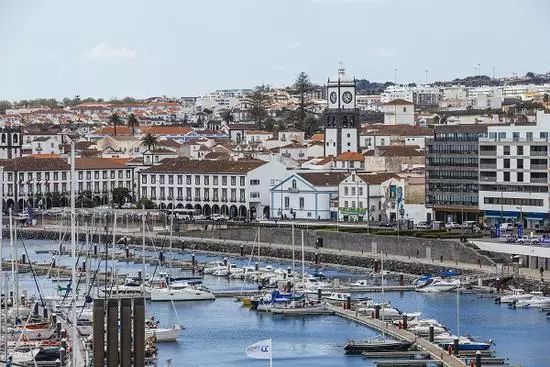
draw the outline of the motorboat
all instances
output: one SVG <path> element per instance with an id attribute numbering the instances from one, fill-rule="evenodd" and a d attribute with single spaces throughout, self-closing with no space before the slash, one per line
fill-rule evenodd
<path id="1" fill-rule="evenodd" d="M 438 334 L 434 336 L 434 342 L 438 344 L 451 344 L 455 342 L 453 341 L 459 338 L 457 335 L 450 334 L 449 332 L 443 332 L 445 333 Z"/>
<path id="2" fill-rule="evenodd" d="M 353 283 L 350 284 L 350 287 L 355 288 L 367 287 L 368 285 L 368 283 L 366 279 L 362 279 L 364 280 L 358 280 Z"/>
<path id="3" fill-rule="evenodd" d="M 515 288 L 511 290 L 512 294 L 505 295 L 500 297 L 499 302 L 502 303 L 511 303 L 515 301 L 526 300 L 530 300 L 533 296 L 533 294 L 525 292 L 523 289 Z"/>
<path id="4" fill-rule="evenodd" d="M 477 341 L 473 339 L 466 337 L 460 336 L 462 337 L 458 337 L 458 350 L 474 350 L 476 351 L 481 350 L 485 350 L 489 349 L 492 345 L 492 340 L 486 341 Z M 450 346 L 454 346 L 454 340 L 451 342 L 447 342 L 439 343 L 446 351 Z"/>
<path id="5" fill-rule="evenodd" d="M 378 272 L 373 272 L 370 274 L 372 278 L 380 278 L 383 276 L 381 275 L 387 276 L 391 274 L 391 272 L 386 270 Z"/>
<path id="6" fill-rule="evenodd" d="M 381 336 L 378 337 L 373 339 L 366 340 L 361 342 L 356 342 L 352 340 L 348 341 L 345 346 L 344 349 L 347 354 L 361 354 L 364 352 L 383 352 L 406 351 L 410 349 L 414 342 L 393 340 L 391 339 L 387 339 Z"/>
<path id="7" fill-rule="evenodd" d="M 304 281 L 296 284 L 296 290 L 304 292 L 308 294 L 318 294 L 319 290 L 321 290 L 321 292 L 326 294 L 332 286 L 330 283 L 322 281 L 315 277 L 307 277 Z"/>
<path id="8" fill-rule="evenodd" d="M 32 349 L 28 351 L 14 351 L 10 353 L 9 352 L 9 357 L 13 358 L 12 359 L 12 362 L 16 364 L 17 365 L 21 365 L 33 362 L 40 351 L 40 349 Z"/>
<path id="9" fill-rule="evenodd" d="M 328 296 L 322 297 L 329 302 L 334 303 L 342 302 L 346 302 L 349 297 L 351 300 L 351 293 L 344 293 L 336 292 L 332 292 Z"/>
<path id="10" fill-rule="evenodd" d="M 407 330 L 417 335 L 424 336 L 430 335 L 430 325 L 420 324 L 409 327 L 408 327 L 408 329 Z M 434 335 L 437 335 L 442 334 L 447 332 L 447 331 L 443 326 L 437 325 L 433 325 L 433 329 Z"/>
<path id="11" fill-rule="evenodd" d="M 183 329 L 180 324 L 176 324 L 170 328 L 162 328 L 158 327 L 148 328 L 145 329 L 145 334 L 146 338 L 152 336 L 156 337 L 156 342 L 173 342 L 177 340 L 181 333 Z"/>
<path id="12" fill-rule="evenodd" d="M 150 291 L 151 297 L 151 301 L 191 301 L 214 300 L 215 298 L 214 294 L 204 287 L 198 285 L 185 282 L 174 282 L 168 288 L 152 289 Z"/>
<path id="13" fill-rule="evenodd" d="M 372 307 L 364 307 L 357 309 L 358 313 L 369 315 L 375 315 L 377 308 L 381 319 L 388 320 L 400 318 L 404 315 L 396 308 L 385 306 L 377 305 Z"/>
<path id="14" fill-rule="evenodd" d="M 231 263 L 224 268 L 216 270 L 212 273 L 212 275 L 220 277 L 224 277 L 229 276 L 233 273 L 238 273 L 243 271 L 244 270 L 238 268 L 237 264 Z"/>
<path id="15" fill-rule="evenodd" d="M 550 307 L 550 297 L 544 296 L 542 292 L 532 292 L 530 293 L 532 297 L 528 299 L 518 300 L 515 304 L 516 307 L 521 308 L 537 308 Z"/>
<path id="16" fill-rule="evenodd" d="M 271 307 L 271 311 L 273 314 L 296 315 L 311 315 L 332 314 L 333 312 L 332 310 L 328 309 L 325 303 L 318 302 L 314 302 L 309 300 L 304 299 L 300 301 L 291 301 L 288 303 L 278 304 Z"/>
<path id="17" fill-rule="evenodd" d="M 433 277 L 428 280 L 423 284 L 415 288 L 416 291 L 426 293 L 435 293 L 451 291 L 459 287 L 461 283 L 459 279 L 448 279 L 437 277 Z"/>

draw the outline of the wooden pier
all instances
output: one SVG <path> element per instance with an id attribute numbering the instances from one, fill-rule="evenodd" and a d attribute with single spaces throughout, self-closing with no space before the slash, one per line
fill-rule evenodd
<path id="1" fill-rule="evenodd" d="M 453 367 L 463 367 L 467 366 L 465 362 L 453 355 L 450 355 L 435 344 L 432 343 L 427 340 L 420 338 L 407 330 L 399 329 L 392 324 L 378 319 L 374 319 L 363 315 L 359 315 L 356 311 L 344 309 L 336 306 L 327 306 L 332 309 L 336 315 L 345 318 L 381 332 L 383 329 L 385 333 L 396 339 L 415 343 L 416 347 L 422 351 L 429 353 L 433 361 L 429 362 L 440 362 L 440 366 Z M 408 364 L 402 364 L 399 366 L 405 366 Z"/>

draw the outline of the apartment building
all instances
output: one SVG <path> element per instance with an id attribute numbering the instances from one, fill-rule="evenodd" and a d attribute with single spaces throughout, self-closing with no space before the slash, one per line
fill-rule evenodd
<path id="1" fill-rule="evenodd" d="M 77 192 L 81 193 L 85 192 L 89 194 L 96 205 L 103 205 L 109 203 L 112 199 L 112 193 L 115 188 L 122 187 L 128 189 L 131 195 L 135 198 L 135 193 L 136 179 L 134 170 L 131 166 L 127 166 L 128 159 L 104 158 L 92 158 L 75 158 L 77 179 Z"/>
<path id="2" fill-rule="evenodd" d="M 549 138 L 550 130 L 550 115 L 538 110 L 536 117 L 536 125 L 522 125 L 493 126 L 488 128 L 487 136 L 479 138 L 479 206 L 484 216 L 485 222 L 490 225 L 506 222 L 522 223 L 526 228 L 536 228 L 548 221 L 550 204 L 549 199 L 548 161 L 550 148 Z"/>
<path id="3" fill-rule="evenodd" d="M 460 223 L 467 220 L 478 220 L 479 216 L 478 199 L 479 177 L 478 167 L 479 163 L 478 150 L 478 139 L 486 135 L 488 125 L 451 125 L 435 127 L 433 138 L 426 140 L 426 156 L 425 177 L 426 207 L 433 210 L 433 220 L 444 221 L 456 221 Z"/>
<path id="4" fill-rule="evenodd" d="M 270 212 L 270 204 L 269 189 L 276 177 L 286 177 L 286 167 L 278 160 L 267 162 L 256 160 L 228 161 L 206 160 L 190 160 L 183 158 L 165 159 L 161 164 L 140 171 L 140 196 L 149 198 L 161 209 L 174 207 L 200 210 L 204 215 L 223 214 L 230 217 L 253 218 L 264 215 L 268 217 Z"/>

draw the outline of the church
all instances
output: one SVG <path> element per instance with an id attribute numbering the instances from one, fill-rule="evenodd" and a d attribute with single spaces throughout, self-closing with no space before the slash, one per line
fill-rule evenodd
<path id="1" fill-rule="evenodd" d="M 359 136 L 360 130 L 359 111 L 356 105 L 356 82 L 355 78 L 347 76 L 343 67 L 339 67 L 337 76 L 328 79 L 327 86 L 327 108 L 324 114 L 324 126 L 325 130 L 324 151 L 324 156 L 331 156 L 335 157 L 345 152 L 357 152 L 359 149 Z"/>

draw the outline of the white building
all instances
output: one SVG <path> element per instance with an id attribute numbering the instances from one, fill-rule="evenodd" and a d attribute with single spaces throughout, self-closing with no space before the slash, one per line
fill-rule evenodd
<path id="1" fill-rule="evenodd" d="M 414 104 L 405 100 L 401 99 L 397 99 L 384 104 L 383 106 L 384 118 L 384 125 L 414 125 L 415 123 L 414 116 L 415 112 L 415 108 Z"/>
<path id="2" fill-rule="evenodd" d="M 140 172 L 140 196 L 152 199 L 159 208 L 184 208 L 200 210 L 204 215 L 219 214 L 224 214 L 231 217 L 252 218 L 264 215 L 269 217 L 270 207 L 269 187 L 275 179 L 286 175 L 286 167 L 276 160 L 268 162 L 256 160 L 242 161 L 190 160 L 180 158 L 166 160 L 162 164 L 154 166 Z"/>
<path id="3" fill-rule="evenodd" d="M 526 125 L 488 126 L 488 136 L 479 139 L 479 209 L 484 212 L 485 221 L 490 224 L 505 222 L 514 222 L 523 224 L 527 228 L 534 228 L 548 221 L 550 204 L 549 199 L 549 180 L 548 176 L 549 168 L 548 162 L 550 147 L 549 139 L 550 131 L 550 115 L 538 110 L 536 117 L 536 126 Z"/>
<path id="4" fill-rule="evenodd" d="M 349 174 L 346 172 L 326 172 L 296 172 L 281 180 L 275 182 L 271 189 L 271 212 L 270 214 L 272 218 L 281 218 L 315 220 L 334 220 L 337 218 L 331 216 L 330 203 L 338 194 L 338 184 Z"/>
<path id="5" fill-rule="evenodd" d="M 342 180 L 339 185 L 338 192 L 338 212 L 339 220 L 344 221 L 381 221 L 386 220 L 393 221 L 404 218 L 405 213 L 404 211 L 405 185 L 404 180 L 392 173 L 358 173 L 352 172 L 351 175 Z"/>

